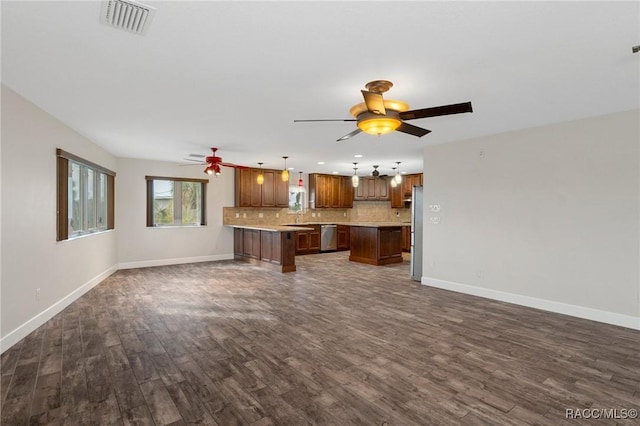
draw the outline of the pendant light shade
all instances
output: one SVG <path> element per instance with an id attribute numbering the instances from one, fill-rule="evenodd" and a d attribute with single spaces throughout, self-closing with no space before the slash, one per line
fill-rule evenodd
<path id="1" fill-rule="evenodd" d="M 286 165 L 287 156 L 283 156 L 282 158 L 284 159 L 284 167 L 281 177 L 282 175 L 282 181 L 288 181 L 289 179 L 289 172 Z"/>
<path id="2" fill-rule="evenodd" d="M 352 177 L 352 185 L 355 189 L 356 188 L 359 186 L 359 178 L 357 174 L 357 167 L 355 167 L 359 163 L 355 162 L 354 161 L 354 174 Z"/>
<path id="3" fill-rule="evenodd" d="M 257 163 L 260 165 L 260 170 L 258 175 L 256 181 L 258 185 L 262 185 L 264 182 L 264 176 L 262 171 L 262 167 L 263 163 L 261 162 Z"/>
<path id="4" fill-rule="evenodd" d="M 402 177 L 399 171 L 399 166 L 400 162 L 396 162 L 397 166 L 396 170 L 396 174 L 394 178 L 396 184 L 400 184 L 402 181 Z"/>
<path id="5" fill-rule="evenodd" d="M 302 173 L 304 172 L 300 171 L 299 174 L 298 186 L 301 187 L 305 186 L 304 185 L 304 183 L 302 177 Z"/>
<path id="6" fill-rule="evenodd" d="M 390 181 L 390 186 L 393 188 L 397 187 L 398 184 L 394 176 Z M 391 169 L 395 171 L 396 168 L 394 167 Z"/>

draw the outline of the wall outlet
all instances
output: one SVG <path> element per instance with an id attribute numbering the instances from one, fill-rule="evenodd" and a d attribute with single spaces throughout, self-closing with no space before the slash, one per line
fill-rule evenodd
<path id="1" fill-rule="evenodd" d="M 347 213 L 345 212 L 343 212 L 343 217 L 346 217 L 347 215 Z"/>
<path id="2" fill-rule="evenodd" d="M 321 217 L 321 213 L 319 211 L 317 214 L 318 217 Z"/>
<path id="3" fill-rule="evenodd" d="M 278 218 L 279 218 L 279 213 L 276 213 L 275 217 Z"/>
<path id="4" fill-rule="evenodd" d="M 312 212 L 312 218 L 315 218 L 316 217 L 316 213 L 314 212 Z"/>
<path id="5" fill-rule="evenodd" d="M 261 211 L 258 215 L 259 218 L 263 218 L 264 216 L 262 212 Z"/>
<path id="6" fill-rule="evenodd" d="M 39 288 L 36 289 L 35 298 L 37 300 L 41 299 L 40 298 L 41 289 Z"/>
<path id="7" fill-rule="evenodd" d="M 245 213 L 243 213 L 243 218 L 246 218 L 247 216 L 247 214 Z"/>
<path id="8" fill-rule="evenodd" d="M 235 218 L 239 218 L 240 216 L 240 214 L 239 213 L 235 213 Z"/>

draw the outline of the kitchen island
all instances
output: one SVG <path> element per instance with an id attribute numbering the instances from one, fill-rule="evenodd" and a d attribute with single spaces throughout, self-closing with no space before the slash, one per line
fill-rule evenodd
<path id="1" fill-rule="evenodd" d="M 246 225 L 224 225 L 234 229 L 234 259 L 262 265 L 274 268 L 284 273 L 291 272 L 296 270 L 295 259 L 295 252 L 296 248 L 295 239 L 295 233 L 298 231 L 306 231 L 314 229 L 301 226 L 272 226 L 266 225 L 262 226 Z"/>
<path id="2" fill-rule="evenodd" d="M 372 222 L 368 223 L 354 223 L 350 224 L 350 253 L 349 260 L 352 261 L 378 266 L 403 262 L 402 251 L 402 227 L 410 225 L 396 222 Z"/>

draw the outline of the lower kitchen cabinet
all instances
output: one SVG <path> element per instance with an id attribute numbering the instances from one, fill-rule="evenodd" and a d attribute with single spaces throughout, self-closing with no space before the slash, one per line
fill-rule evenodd
<path id="1" fill-rule="evenodd" d="M 350 250 L 350 227 L 346 225 L 337 225 L 337 250 L 339 251 Z"/>
<path id="2" fill-rule="evenodd" d="M 411 250 L 411 226 L 403 226 L 402 231 L 402 251 L 406 252 L 410 252 Z"/>
<path id="3" fill-rule="evenodd" d="M 296 255 L 312 254 L 320 252 L 320 225 L 303 225 L 306 227 L 314 228 L 314 231 L 296 231 Z"/>
<path id="4" fill-rule="evenodd" d="M 264 230 L 244 228 L 234 228 L 234 259 L 246 261 L 263 265 L 269 265 L 277 269 L 282 272 L 291 272 L 296 270 L 295 261 L 295 243 L 294 239 L 295 231 L 282 231 Z"/>

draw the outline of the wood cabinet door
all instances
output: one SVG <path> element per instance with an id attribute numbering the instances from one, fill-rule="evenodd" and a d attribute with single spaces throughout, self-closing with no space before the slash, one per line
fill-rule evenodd
<path id="1" fill-rule="evenodd" d="M 329 206 L 332 208 L 340 208 L 340 200 L 341 176 L 329 176 L 330 185 Z"/>
<path id="2" fill-rule="evenodd" d="M 251 207 L 251 196 L 252 192 L 251 181 L 252 174 L 251 173 L 251 169 L 235 169 L 235 207 Z"/>
<path id="3" fill-rule="evenodd" d="M 289 181 L 282 181 L 282 171 L 276 171 L 274 179 L 275 193 L 275 206 L 278 207 L 287 208 L 289 204 Z"/>
<path id="4" fill-rule="evenodd" d="M 296 231 L 296 254 L 304 254 L 308 253 L 309 247 L 309 231 Z"/>
<path id="5" fill-rule="evenodd" d="M 345 225 L 337 225 L 337 250 L 349 250 L 350 246 L 350 227 Z"/>
<path id="6" fill-rule="evenodd" d="M 260 169 L 251 169 L 250 186 L 250 194 L 251 202 L 250 207 L 262 207 L 262 185 L 257 185 L 257 178 L 260 173 Z M 265 176 L 265 184 L 266 182 L 266 174 Z M 262 171 L 264 176 L 264 169 L 263 171 Z"/>
<path id="7" fill-rule="evenodd" d="M 357 188 L 355 188 L 354 200 L 360 201 L 365 200 L 366 200 L 366 187 L 365 182 L 366 178 L 361 177 L 359 180 L 359 184 Z"/>
<path id="8" fill-rule="evenodd" d="M 368 200 L 375 200 L 377 199 L 376 194 L 376 179 L 374 178 L 366 178 L 364 187 L 367 188 L 363 191 L 365 191 L 365 199 Z"/>
<path id="9" fill-rule="evenodd" d="M 394 187 L 390 185 L 390 189 L 389 189 L 391 204 L 391 208 L 404 208 L 403 195 L 403 190 L 401 184 Z"/>
<path id="10" fill-rule="evenodd" d="M 244 256 L 255 258 L 260 258 L 260 231 L 251 229 L 244 229 L 243 248 Z"/>
<path id="11" fill-rule="evenodd" d="M 244 255 L 243 246 L 244 240 L 243 242 L 244 237 L 243 230 L 242 228 L 234 228 L 234 254 L 241 256 Z"/>
<path id="12" fill-rule="evenodd" d="M 379 229 L 379 239 L 378 243 L 379 247 L 379 259 L 383 259 L 393 257 L 402 256 L 402 235 L 401 228 L 393 228 L 391 229 Z"/>
<path id="13" fill-rule="evenodd" d="M 263 170 L 264 182 L 261 186 L 261 206 L 266 207 L 275 207 L 275 171 L 271 170 Z"/>
<path id="14" fill-rule="evenodd" d="M 316 253 L 320 251 L 320 226 L 318 225 L 314 225 L 314 231 L 310 231 L 309 234 L 309 244 L 308 248 L 310 253 Z"/>
<path id="15" fill-rule="evenodd" d="M 390 199 L 389 192 L 389 179 L 385 177 L 383 178 L 379 178 L 375 180 L 375 196 L 376 200 L 386 201 Z"/>
<path id="16" fill-rule="evenodd" d="M 354 193 L 354 189 L 352 185 L 351 177 L 347 176 L 341 176 L 340 179 L 339 202 L 339 208 L 353 208 Z"/>
<path id="17" fill-rule="evenodd" d="M 261 235 L 260 242 L 261 246 L 260 255 L 260 259 L 264 261 L 271 261 L 273 258 L 273 238 L 276 233 L 263 231 L 260 231 Z"/>

